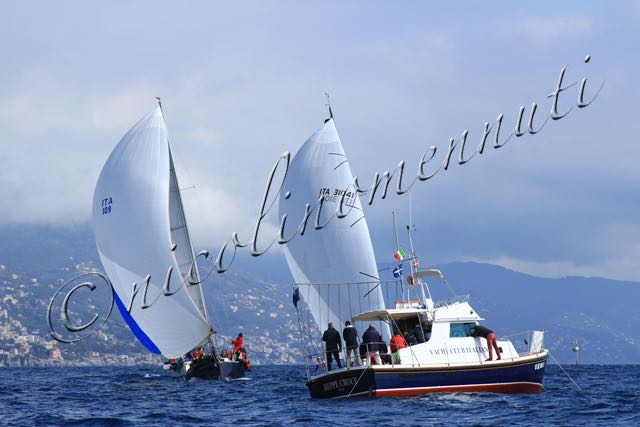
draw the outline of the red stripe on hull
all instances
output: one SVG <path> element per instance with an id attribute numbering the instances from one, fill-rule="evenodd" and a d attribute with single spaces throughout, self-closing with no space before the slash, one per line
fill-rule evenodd
<path id="1" fill-rule="evenodd" d="M 452 386 L 430 387 L 424 387 L 401 389 L 388 389 L 375 391 L 375 397 L 396 396 L 405 396 L 439 392 L 487 392 L 507 394 L 528 394 L 541 393 L 543 389 L 541 384 L 535 383 L 504 383 L 500 384 L 490 384 L 470 385 Z"/>

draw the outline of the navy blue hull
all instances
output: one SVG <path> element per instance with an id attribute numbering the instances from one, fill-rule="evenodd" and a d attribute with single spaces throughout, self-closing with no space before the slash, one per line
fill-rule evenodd
<path id="1" fill-rule="evenodd" d="M 245 368 L 240 362 L 236 361 L 219 361 L 215 358 L 211 357 L 206 357 L 192 364 L 190 369 L 185 374 L 185 378 L 187 381 L 191 378 L 197 378 L 211 380 L 221 380 L 241 378 L 245 376 Z"/>
<path id="2" fill-rule="evenodd" d="M 544 356 L 524 362 L 514 362 L 502 364 L 485 364 L 474 367 L 449 367 L 427 368 L 396 367 L 389 369 L 377 369 L 369 368 L 336 371 L 312 380 L 307 383 L 312 398 L 328 398 L 354 396 L 397 396 L 419 394 L 434 392 L 486 392 L 509 393 L 538 393 L 542 391 L 542 381 L 546 364 L 547 355 Z"/>

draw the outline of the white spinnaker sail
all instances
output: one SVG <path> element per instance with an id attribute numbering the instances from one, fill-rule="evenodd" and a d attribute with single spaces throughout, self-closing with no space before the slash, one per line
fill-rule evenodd
<path id="1" fill-rule="evenodd" d="M 306 202 L 316 207 L 308 222 L 304 236 L 297 236 L 285 245 L 285 255 L 295 282 L 299 284 L 311 284 L 300 286 L 300 291 L 319 327 L 323 330 L 331 321 L 339 330 L 343 322 L 362 312 L 385 308 L 382 291 L 374 279 L 379 277 L 367 224 L 360 201 L 353 188 L 353 176 L 333 121 L 329 120 L 307 140 L 292 159 L 279 200 L 279 216 L 287 215 L 287 224 L 284 235 L 290 237 L 297 226 Z M 319 223 L 323 225 L 332 218 L 323 229 L 314 230 L 319 196 L 325 195 Z M 349 213 L 345 218 L 336 218 L 336 210 L 340 202 L 340 192 L 345 190 L 348 196 L 344 201 L 344 213 Z M 388 325 L 381 323 L 378 329 L 386 340 L 390 337 Z"/>
<path id="2" fill-rule="evenodd" d="M 153 352 L 160 352 L 168 358 L 179 357 L 206 341 L 211 328 L 184 285 L 178 258 L 171 250 L 173 245 L 170 214 L 171 158 L 167 130 L 159 107 L 137 123 L 121 140 L 111 154 L 102 170 L 94 192 L 92 223 L 98 251 L 105 270 L 113 285 L 118 306 L 128 307 L 131 300 L 133 282 L 137 283 L 142 289 L 135 298 L 130 315 L 122 314 L 136 336 Z M 147 295 L 148 308 L 141 308 L 144 279 L 148 274 L 150 279 Z M 162 295 L 168 268 L 172 268 L 169 291 L 177 293 L 169 296 Z M 184 241 L 178 239 L 177 245 L 185 245 Z"/>

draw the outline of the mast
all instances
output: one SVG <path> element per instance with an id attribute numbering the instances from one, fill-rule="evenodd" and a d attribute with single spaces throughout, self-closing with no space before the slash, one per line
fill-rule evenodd
<path id="1" fill-rule="evenodd" d="M 399 245 L 397 233 L 397 227 L 395 215 L 395 211 L 392 211 L 393 230 L 394 232 L 394 246 L 396 250 L 399 250 Z"/>
<path id="2" fill-rule="evenodd" d="M 414 247 L 412 237 L 412 232 L 416 230 L 416 228 L 412 221 L 412 201 L 411 194 L 409 194 L 410 209 L 409 212 L 409 225 L 407 225 L 408 239 L 409 239 L 411 254 L 411 259 L 413 260 L 417 260 L 417 256 Z M 427 287 L 427 291 L 431 300 L 430 290 L 427 284 L 420 279 L 418 279 L 419 281 L 423 300 L 426 305 L 426 296 L 424 290 L 425 286 Z M 419 266 L 414 268 L 414 262 L 412 260 L 410 268 L 412 275 L 417 274 L 419 270 Z"/>

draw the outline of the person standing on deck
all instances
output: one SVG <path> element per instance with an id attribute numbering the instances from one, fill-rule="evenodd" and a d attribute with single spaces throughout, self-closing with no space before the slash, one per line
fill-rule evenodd
<path id="1" fill-rule="evenodd" d="M 340 352 L 342 348 L 341 342 L 341 338 L 339 332 L 333 327 L 333 323 L 329 322 L 328 325 L 328 329 L 323 333 L 322 340 L 326 342 L 327 365 L 327 371 L 331 371 L 332 356 L 336 361 L 338 368 L 342 368 L 340 358 Z"/>
<path id="2" fill-rule="evenodd" d="M 480 325 L 476 325 L 475 327 L 471 328 L 470 332 L 470 336 L 475 337 L 484 337 L 487 341 L 487 345 L 489 353 L 489 358 L 485 361 L 489 361 L 493 360 L 493 349 L 495 349 L 497 356 L 497 360 L 501 360 L 500 350 L 497 344 L 497 339 L 495 333 L 491 330 L 485 327 Z"/>
<path id="3" fill-rule="evenodd" d="M 346 352 L 346 367 L 350 369 L 351 363 L 351 356 L 353 355 L 355 362 L 355 366 L 361 366 L 360 359 L 358 352 L 358 337 L 356 328 L 349 321 L 345 321 L 345 327 L 343 330 L 343 338 L 345 342 Z"/>
<path id="4" fill-rule="evenodd" d="M 401 363 L 399 351 L 401 349 L 407 347 L 407 343 L 405 339 L 398 329 L 396 330 L 394 335 L 390 341 L 390 349 L 393 355 L 395 363 Z"/>
<path id="5" fill-rule="evenodd" d="M 381 365 L 382 363 L 380 356 L 379 349 L 380 343 L 382 343 L 382 338 L 380 334 L 372 324 L 370 324 L 368 329 L 364 332 L 363 337 L 363 343 L 366 345 L 367 351 L 374 360 L 376 364 Z"/>
<path id="6" fill-rule="evenodd" d="M 232 343 L 234 347 L 233 348 L 233 352 L 234 358 L 238 359 L 236 358 L 239 356 L 240 350 L 243 346 L 243 334 L 240 332 L 235 340 L 231 340 Z"/>

